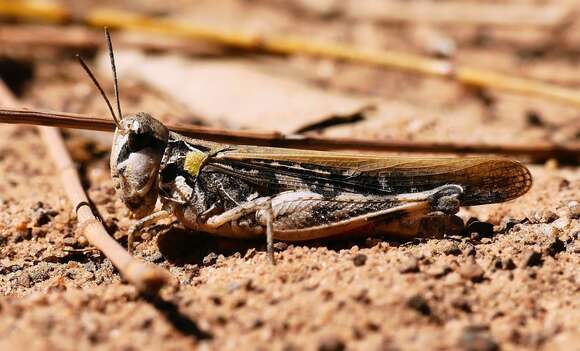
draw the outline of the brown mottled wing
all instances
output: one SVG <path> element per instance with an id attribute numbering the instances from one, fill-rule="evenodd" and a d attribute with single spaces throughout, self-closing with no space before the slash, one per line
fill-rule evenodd
<path id="1" fill-rule="evenodd" d="M 532 178 L 528 169 L 516 161 L 497 157 L 444 158 L 440 157 L 387 157 L 376 155 L 352 154 L 245 146 L 241 146 L 221 153 L 213 157 L 209 163 L 219 168 L 230 170 L 242 179 L 259 184 L 275 183 L 285 189 L 292 189 L 316 186 L 323 190 L 330 191 L 335 190 L 375 195 L 418 192 L 427 190 L 446 184 L 456 184 L 463 187 L 464 193 L 460 199 L 463 205 L 475 205 L 502 202 L 521 196 L 531 188 Z"/>

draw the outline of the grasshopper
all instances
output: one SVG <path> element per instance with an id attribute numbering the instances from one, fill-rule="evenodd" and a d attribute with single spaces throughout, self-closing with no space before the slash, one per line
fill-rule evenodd
<path id="1" fill-rule="evenodd" d="M 269 258 L 274 263 L 273 240 L 300 241 L 349 235 L 387 235 L 408 236 L 441 234 L 450 231 L 460 207 L 504 202 L 520 196 L 530 189 L 533 180 L 528 169 L 516 161 L 494 157 L 445 158 L 441 157 L 396 157 L 223 144 L 189 138 L 171 131 L 146 112 L 123 116 L 121 112 L 117 77 L 110 34 L 105 30 L 113 76 L 117 111 L 115 112 L 105 93 L 88 67 L 79 56 L 81 64 L 103 97 L 116 124 L 110 162 L 111 175 L 118 194 L 133 216 L 140 219 L 129 231 L 128 248 L 132 249 L 135 236 L 145 225 L 164 217 L 175 216 L 184 226 L 193 230 L 234 238 L 266 238 Z M 162 208 L 154 212 L 159 199 Z"/>

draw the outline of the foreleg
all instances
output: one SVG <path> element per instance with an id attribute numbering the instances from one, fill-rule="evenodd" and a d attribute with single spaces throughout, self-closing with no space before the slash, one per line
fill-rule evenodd
<path id="1" fill-rule="evenodd" d="M 267 197 L 263 197 L 242 204 L 221 214 L 210 217 L 205 221 L 205 226 L 216 229 L 228 223 L 233 223 L 245 216 L 259 211 L 263 214 L 265 221 L 265 229 L 267 241 L 267 253 L 270 261 L 275 264 L 273 245 L 274 233 L 274 215 L 271 198 Z"/>
<path id="2" fill-rule="evenodd" d="M 166 218 L 171 216 L 170 212 L 166 210 L 160 210 L 153 213 L 147 216 L 142 218 L 130 227 L 128 234 L 128 250 L 131 254 L 133 251 L 133 247 L 136 234 L 140 232 L 144 227 L 157 221 L 161 219 Z"/>

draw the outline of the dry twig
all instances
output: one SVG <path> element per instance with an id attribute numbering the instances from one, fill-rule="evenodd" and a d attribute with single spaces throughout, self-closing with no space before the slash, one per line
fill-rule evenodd
<path id="1" fill-rule="evenodd" d="M 367 151 L 390 151 L 416 153 L 490 154 L 528 157 L 534 162 L 543 162 L 551 158 L 557 159 L 564 162 L 577 162 L 580 157 L 580 146 L 562 146 L 550 144 L 516 145 L 495 145 L 459 143 L 447 143 L 404 141 L 389 141 L 346 138 L 328 138 L 311 135 L 284 134 L 277 132 L 262 132 L 240 131 L 206 127 L 178 125 L 167 125 L 171 130 L 190 137 L 218 142 L 234 144 L 244 144 L 264 146 L 291 147 L 305 149 L 336 150 L 345 149 Z M 25 124 L 55 126 L 66 128 L 84 129 L 113 132 L 115 126 L 113 120 L 89 116 L 58 112 L 46 112 L 20 109 L 0 108 L 0 123 Z"/>
<path id="2" fill-rule="evenodd" d="M 39 6 L 37 2 L 23 1 L 16 2 L 0 0 L 0 14 L 19 18 L 47 20 L 53 22 L 67 23 L 71 21 L 101 28 L 108 27 L 163 34 L 174 37 L 199 40 L 247 50 L 289 55 L 300 54 L 357 62 L 386 68 L 403 70 L 419 74 L 435 76 L 453 80 L 466 85 L 499 90 L 524 95 L 540 97 L 580 107 L 580 95 L 574 90 L 535 80 L 515 77 L 509 75 L 472 67 L 455 65 L 449 61 L 433 59 L 397 51 L 371 51 L 358 48 L 345 44 L 316 42 L 308 39 L 288 37 L 269 37 L 261 35 L 236 32 L 230 32 L 169 19 L 162 19 L 142 16 L 122 11 L 104 10 L 93 10 L 76 17 L 63 6 Z"/>
<path id="3" fill-rule="evenodd" d="M 80 50 L 84 49 L 95 50 L 105 46 L 102 36 L 102 32 L 82 25 L 72 25 L 64 27 L 52 25 L 26 24 L 2 24 L 0 28 L 0 41 L 7 47 L 19 46 L 24 47 L 37 47 Z M 115 37 L 116 47 L 133 48 L 142 50 L 167 51 L 175 51 L 185 54 L 203 54 L 219 52 L 221 47 L 205 43 L 195 42 L 182 38 L 163 36 L 140 35 L 136 33 L 125 33 L 129 35 L 120 35 Z"/>
<path id="4" fill-rule="evenodd" d="M 103 252 L 119 270 L 124 278 L 134 285 L 141 291 L 153 294 L 157 293 L 160 288 L 170 282 L 170 274 L 162 268 L 142 262 L 132 256 L 107 233 L 104 227 L 94 214 L 90 206 L 74 164 L 70 157 L 60 133 L 57 128 L 38 127 L 42 138 L 60 174 L 64 190 L 75 209 L 79 224 L 79 232 L 85 236 L 89 242 Z M 2 81 L 0 81 L 0 104 L 18 106 L 18 102 Z"/>

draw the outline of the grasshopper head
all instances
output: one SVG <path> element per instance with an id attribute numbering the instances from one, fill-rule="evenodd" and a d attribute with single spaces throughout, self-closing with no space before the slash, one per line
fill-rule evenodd
<path id="1" fill-rule="evenodd" d="M 120 124 L 115 131 L 110 161 L 111 175 L 116 189 L 119 193 L 122 200 L 136 218 L 141 218 L 151 213 L 155 206 L 158 195 L 158 174 L 162 158 L 167 144 L 169 132 L 165 126 L 147 113 L 139 113 L 135 115 L 127 116 L 120 120 Z"/>
<path id="2" fill-rule="evenodd" d="M 119 90 L 111 37 L 106 27 L 105 34 L 108 46 L 114 82 L 115 99 L 117 110 L 116 113 L 105 92 L 88 66 L 78 54 L 79 62 L 102 96 L 108 107 L 116 126 L 111 154 L 110 164 L 111 172 L 115 187 L 120 194 L 121 199 L 131 211 L 133 216 L 141 218 L 151 213 L 155 206 L 158 195 L 158 174 L 162 158 L 168 141 L 169 133 L 168 129 L 161 123 L 145 112 L 122 117 L 119 95 Z"/>

